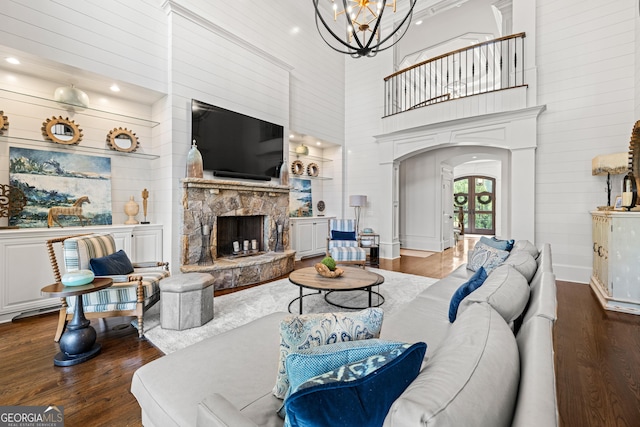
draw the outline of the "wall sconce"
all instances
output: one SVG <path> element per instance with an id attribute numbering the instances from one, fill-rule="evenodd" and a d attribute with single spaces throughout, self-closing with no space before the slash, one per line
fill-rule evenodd
<path id="1" fill-rule="evenodd" d="M 622 152 L 606 155 L 598 155 L 592 159 L 592 175 L 607 175 L 607 207 L 611 208 L 611 182 L 610 175 L 612 174 L 617 175 L 626 173 L 628 170 L 628 152 Z"/>
<path id="2" fill-rule="evenodd" d="M 351 195 L 349 199 L 349 203 L 352 208 L 353 206 L 355 210 L 356 224 L 356 235 L 359 231 L 359 224 L 361 209 L 366 206 L 367 199 L 367 195 Z"/>

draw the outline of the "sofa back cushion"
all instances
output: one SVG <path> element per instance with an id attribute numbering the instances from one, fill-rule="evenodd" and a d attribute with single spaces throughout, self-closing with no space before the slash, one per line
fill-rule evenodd
<path id="1" fill-rule="evenodd" d="M 511 265 L 526 278 L 528 283 L 531 281 L 538 268 L 538 264 L 535 258 L 527 251 L 520 250 L 516 251 L 512 251 L 503 264 Z"/>
<path id="2" fill-rule="evenodd" d="M 451 326 L 447 337 L 428 359 L 422 371 L 390 408 L 384 423 L 385 427 L 412 426 L 475 426 L 498 427 L 510 425 L 519 383 L 519 358 L 515 337 L 500 315 L 486 303 L 476 303 L 463 312 Z"/>
<path id="3" fill-rule="evenodd" d="M 533 257 L 537 259 L 537 258 L 539 254 L 539 250 L 538 249 L 534 244 L 527 240 L 519 240 L 514 243 L 512 250 L 513 251 L 520 251 L 522 250 L 527 252 Z"/>
<path id="4" fill-rule="evenodd" d="M 485 281 L 482 286 L 475 291 L 462 301 L 458 310 L 459 314 L 470 306 L 478 302 L 486 302 L 494 308 L 504 319 L 507 323 L 511 323 L 522 314 L 527 304 L 530 293 L 530 289 L 527 280 L 515 268 L 510 265 L 501 265 L 492 272 Z"/>

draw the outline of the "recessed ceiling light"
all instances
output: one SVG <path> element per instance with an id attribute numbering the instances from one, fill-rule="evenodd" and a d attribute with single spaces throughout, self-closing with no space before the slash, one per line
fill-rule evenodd
<path id="1" fill-rule="evenodd" d="M 300 32 L 300 27 L 294 27 L 292 28 L 291 28 L 290 32 L 292 35 L 297 34 Z"/>
<path id="2" fill-rule="evenodd" d="M 119 92 L 120 90 L 120 89 L 117 84 L 113 84 L 110 86 L 110 90 L 114 92 Z"/>
<path id="3" fill-rule="evenodd" d="M 321 141 L 317 141 L 316 144 L 316 145 L 321 146 L 322 144 L 322 142 Z"/>
<path id="4" fill-rule="evenodd" d="M 415 22 L 415 25 L 420 25 L 424 22 L 421 20 L 419 20 Z"/>
<path id="5" fill-rule="evenodd" d="M 8 57 L 4 60 L 9 63 L 11 64 L 18 65 L 20 64 L 20 62 L 17 58 L 13 57 Z"/>

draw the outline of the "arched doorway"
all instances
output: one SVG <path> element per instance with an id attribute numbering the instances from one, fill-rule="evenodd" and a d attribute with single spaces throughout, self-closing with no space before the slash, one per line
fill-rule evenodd
<path id="1" fill-rule="evenodd" d="M 462 209 L 463 215 L 462 222 L 464 233 L 490 235 L 495 235 L 495 231 L 496 227 L 495 223 L 496 215 L 495 211 L 496 199 L 495 179 L 487 176 L 468 176 L 458 178 L 454 180 L 454 206 L 458 209 Z"/>

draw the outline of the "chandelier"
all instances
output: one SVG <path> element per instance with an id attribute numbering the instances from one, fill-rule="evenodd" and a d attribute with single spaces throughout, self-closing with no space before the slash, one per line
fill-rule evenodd
<path id="1" fill-rule="evenodd" d="M 325 18 L 319 5 L 320 0 L 313 0 L 315 11 L 315 18 L 318 31 L 327 45 L 338 52 L 350 55 L 355 58 L 366 56 L 373 57 L 380 51 L 386 50 L 398 42 L 405 34 L 410 24 L 414 6 L 417 0 L 406 0 L 409 4 L 408 12 L 395 28 L 388 24 L 382 29 L 382 18 L 385 12 L 389 7 L 395 14 L 397 0 L 381 0 L 377 1 L 361 0 L 330 0 L 333 5 L 333 21 Z M 342 9 L 340 10 L 338 3 L 342 3 Z"/>

